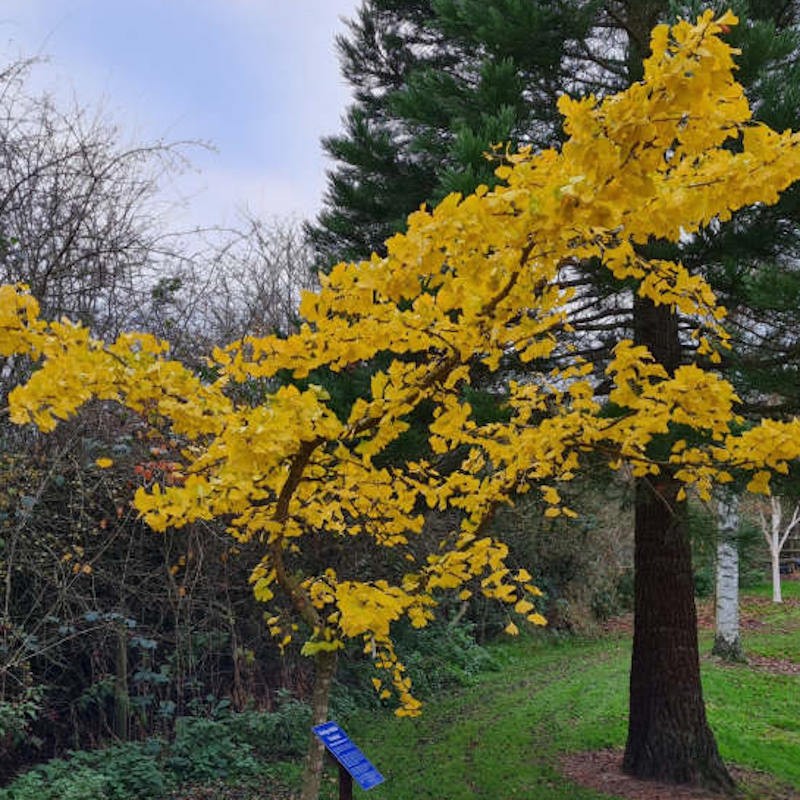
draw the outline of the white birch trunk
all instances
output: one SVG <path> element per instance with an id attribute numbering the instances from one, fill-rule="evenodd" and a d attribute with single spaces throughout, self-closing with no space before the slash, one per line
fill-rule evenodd
<path id="1" fill-rule="evenodd" d="M 774 603 L 782 603 L 782 589 L 780 573 L 780 553 L 773 545 L 771 548 L 771 567 L 773 594 L 772 599 Z"/>
<path id="2" fill-rule="evenodd" d="M 712 653 L 728 660 L 744 661 L 739 630 L 739 556 L 736 536 L 739 525 L 739 497 L 729 492 L 720 492 L 717 504 L 717 528 L 716 593 L 716 634 Z"/>
<path id="3" fill-rule="evenodd" d="M 770 551 L 773 594 L 773 602 L 782 603 L 782 592 L 780 570 L 780 554 L 785 543 L 793 529 L 800 523 L 800 503 L 795 506 L 791 518 L 784 529 L 782 523 L 783 510 L 780 497 L 772 496 L 770 500 L 770 510 L 769 521 L 765 516 L 763 508 L 758 509 L 762 531 Z"/>

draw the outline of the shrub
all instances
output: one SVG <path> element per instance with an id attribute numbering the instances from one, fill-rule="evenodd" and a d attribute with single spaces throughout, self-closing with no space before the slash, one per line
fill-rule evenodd
<path id="1" fill-rule="evenodd" d="M 31 749 L 35 749 L 42 745 L 41 739 L 33 734 L 33 725 L 40 716 L 44 694 L 44 686 L 26 686 L 20 695 L 13 699 L 7 700 L 0 700 L 0 765 L 14 764 L 18 757 L 20 748 L 26 746 Z"/>
<path id="2" fill-rule="evenodd" d="M 267 762 L 302 755 L 306 746 L 311 713 L 307 705 L 285 695 L 280 697 L 277 709 L 273 712 L 248 711 L 236 714 L 228 713 L 217 718 L 185 717 L 177 719 L 175 740 L 170 744 L 155 739 L 142 743 L 131 742 L 100 750 L 72 752 L 68 758 L 51 760 L 20 776 L 4 789 L 0 789 L 0 800 L 152 800 L 163 797 L 171 788 L 184 783 L 211 783 L 217 781 L 239 781 L 264 774 Z"/>
<path id="3" fill-rule="evenodd" d="M 277 709 L 272 712 L 249 711 L 226 714 L 215 719 L 196 717 L 181 717 L 176 722 L 176 735 L 165 764 L 178 781 L 201 781 L 244 778 L 257 774 L 265 762 L 301 755 L 305 751 L 311 717 L 310 707 L 286 695 L 280 695 Z"/>
<path id="4" fill-rule="evenodd" d="M 515 506 L 498 512 L 495 518 L 495 528 L 509 545 L 512 555 L 511 563 L 527 568 L 533 575 L 534 582 L 546 595 L 537 605 L 547 619 L 549 629 L 580 631 L 593 628 L 599 621 L 628 610 L 630 601 L 626 584 L 633 560 L 633 523 L 630 488 L 616 476 L 609 476 L 607 470 L 598 465 L 598 476 L 609 477 L 606 483 L 583 478 L 559 489 L 566 504 L 580 514 L 576 520 L 545 517 L 542 505 L 535 494 L 518 498 Z"/>
<path id="5" fill-rule="evenodd" d="M 436 621 L 427 628 L 410 632 L 398 633 L 398 652 L 413 682 L 415 692 L 422 697 L 431 697 L 441 692 L 473 684 L 480 673 L 496 669 L 497 665 L 488 651 L 475 640 L 475 625 L 463 622 L 452 626 L 442 621 Z"/>
<path id="6" fill-rule="evenodd" d="M 233 741 L 241 742 L 252 748 L 254 756 L 260 760 L 272 761 L 284 758 L 291 758 L 303 755 L 306 751 L 311 720 L 311 708 L 307 704 L 297 700 L 287 693 L 279 693 L 277 708 L 272 712 L 247 711 L 232 715 L 225 720 L 229 735 Z"/>
<path id="7" fill-rule="evenodd" d="M 31 770 L 18 778 L 8 787 L 0 790 L 0 800 L 114 800 L 153 799 L 162 797 L 168 789 L 168 782 L 157 763 L 162 744 L 156 742 L 144 743 L 126 743 L 102 750 L 74 752 L 68 759 L 54 759 Z"/>
<path id="8" fill-rule="evenodd" d="M 179 781 L 196 781 L 201 782 L 241 775 L 254 774 L 257 770 L 257 764 L 252 754 L 252 747 L 239 741 L 230 741 L 228 727 L 224 721 L 198 717 L 181 717 L 176 722 L 176 735 L 166 762 L 167 767 Z"/>

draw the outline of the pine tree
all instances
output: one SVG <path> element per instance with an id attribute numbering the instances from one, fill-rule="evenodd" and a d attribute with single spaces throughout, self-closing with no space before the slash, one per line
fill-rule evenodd
<path id="1" fill-rule="evenodd" d="M 354 87 L 355 103 L 346 111 L 343 134 L 323 139 L 323 147 L 337 165 L 329 174 L 323 212 L 307 230 L 324 268 L 339 261 L 368 257 L 371 252 L 383 252 L 383 242 L 393 233 L 404 228 L 406 215 L 423 203 L 435 203 L 451 191 L 468 193 L 481 183 L 493 186 L 495 164 L 485 158 L 494 144 L 508 142 L 539 147 L 551 145 L 561 135 L 555 103 L 558 94 L 570 81 L 572 66 L 564 61 L 567 48 L 575 50 L 589 29 L 595 4 L 569 0 L 553 4 L 544 0 L 495 0 L 491 2 L 444 0 L 401 2 L 394 0 L 365 0 L 356 19 L 349 23 L 349 34 L 337 40 L 344 78 Z"/>
<path id="2" fill-rule="evenodd" d="M 326 210 L 310 233 L 324 258 L 366 257 L 374 238 L 402 228 L 402 200 L 416 193 L 405 212 L 454 190 L 468 191 L 480 183 L 492 184 L 492 164 L 482 157 L 495 141 L 540 147 L 558 139 L 557 122 L 547 111 L 558 91 L 607 93 L 640 78 L 652 26 L 677 15 L 694 17 L 701 4 L 647 0 L 559 3 L 447 0 L 410 4 L 373 2 L 364 4 L 360 20 L 380 11 L 395 24 L 374 29 L 392 30 L 404 52 L 383 72 L 356 98 L 360 123 L 382 132 L 383 163 L 418 168 L 418 182 L 393 182 L 391 173 L 361 171 L 362 163 L 351 157 L 332 173 Z M 727 789 L 731 784 L 706 721 L 700 681 L 691 556 L 681 486 L 667 468 L 658 481 L 638 480 L 636 490 L 635 537 L 636 610 L 629 729 L 624 768 L 633 775 L 679 781 L 696 780 Z M 692 271 L 706 275 L 729 307 L 736 346 L 726 367 L 754 415 L 777 396 L 788 409 L 795 403 L 798 348 L 796 314 L 799 280 L 792 263 L 800 238 L 796 221 L 800 193 L 794 189 L 777 207 L 748 209 L 715 230 L 675 247 L 651 241 L 641 252 L 646 257 L 680 258 Z M 732 43 L 743 48 L 739 77 L 747 87 L 759 118 L 779 128 L 797 125 L 800 76 L 795 58 L 800 46 L 797 2 L 732 2 L 743 20 L 731 34 Z M 608 359 L 608 345 L 623 331 L 632 331 L 637 344 L 644 345 L 671 375 L 694 345 L 683 330 L 679 314 L 636 297 L 612 308 L 604 299 L 613 293 L 594 279 L 590 265 L 575 265 L 576 282 L 583 282 L 582 348 L 598 364 Z M 392 208 L 392 215 L 372 216 L 358 239 L 346 225 L 357 221 L 340 202 L 347 190 L 371 192 L 372 209 Z M 343 56 L 353 58 L 360 47 L 354 39 Z M 328 152 L 335 157 L 334 140 L 326 141 Z M 349 143 L 338 139 L 339 153 Z"/>

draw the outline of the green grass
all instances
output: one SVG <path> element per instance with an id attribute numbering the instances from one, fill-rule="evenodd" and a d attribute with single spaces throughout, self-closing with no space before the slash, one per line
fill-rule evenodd
<path id="1" fill-rule="evenodd" d="M 783 599 L 800 599 L 800 580 L 788 580 L 784 578 L 781 583 L 781 590 Z M 744 589 L 743 592 L 748 596 L 760 597 L 770 599 L 772 598 L 772 585 L 769 581 L 755 586 Z"/>
<path id="2" fill-rule="evenodd" d="M 716 734 L 721 753 L 727 761 L 771 773 L 785 782 L 800 788 L 800 678 L 793 676 L 783 676 L 741 667 L 710 666 L 703 671 L 704 693 L 709 721 Z"/>
<path id="3" fill-rule="evenodd" d="M 800 601 L 800 581 L 788 581 L 784 580 L 782 590 L 784 602 L 780 604 L 771 602 L 772 590 L 770 584 L 764 584 L 747 590 L 741 604 L 741 616 L 743 620 L 743 646 L 748 654 L 800 662 Z M 753 620 L 757 622 L 755 626 L 749 623 Z"/>
<path id="4" fill-rule="evenodd" d="M 351 734 L 386 777 L 386 783 L 370 791 L 371 800 L 406 800 L 413 797 L 461 800 L 526 798 L 540 800 L 589 800 L 609 797 L 570 784 L 559 772 L 559 757 L 568 752 L 625 745 L 630 644 L 626 637 L 609 637 L 594 641 L 542 639 L 504 643 L 493 651 L 502 669 L 482 676 L 477 685 L 427 704 L 422 717 L 412 721 L 365 713 L 345 723 Z M 725 762 L 768 773 L 779 783 L 800 788 L 800 677 L 776 675 L 746 666 L 723 666 L 704 656 L 702 667 L 708 714 Z M 800 661 L 800 608 L 790 605 L 777 607 L 754 600 L 749 613 L 765 620 L 764 629 L 744 631 L 744 645 L 747 652 L 780 653 L 782 658 Z M 800 596 L 800 584 L 792 583 L 786 597 Z M 754 597 L 769 597 L 769 587 L 759 587 Z M 335 779 L 329 781 L 327 798 L 335 798 Z M 701 653 L 711 649 L 707 634 L 702 639 Z"/>
<path id="5" fill-rule="evenodd" d="M 363 716 L 349 723 L 354 737 L 384 773 L 386 783 L 370 791 L 372 800 L 395 798 L 432 798 L 452 800 L 471 798 L 598 798 L 602 795 L 565 784 L 558 771 L 558 755 L 573 750 L 621 745 L 624 740 L 628 645 L 620 639 L 590 642 L 573 642 L 556 646 L 529 641 L 497 648 L 496 656 L 503 661 L 502 671 L 486 676 L 477 686 L 427 706 L 421 719 L 397 720 Z"/>
<path id="6" fill-rule="evenodd" d="M 800 626 L 794 632 L 794 637 L 783 633 L 778 634 L 754 632 L 744 638 L 746 654 L 763 656 L 769 658 L 784 659 L 800 663 Z"/>
<path id="7" fill-rule="evenodd" d="M 800 788 L 800 759 L 796 756 L 800 750 L 800 676 L 775 674 L 763 669 L 744 666 L 730 667 L 709 663 L 703 673 L 704 689 L 709 719 L 724 757 L 733 762 L 771 773 L 788 783 Z M 742 640 L 745 655 L 768 657 L 800 663 L 800 586 L 800 582 L 783 580 L 782 589 L 784 604 L 771 603 L 772 587 L 767 583 L 744 590 L 741 600 Z"/>
<path id="8" fill-rule="evenodd" d="M 772 591 L 770 583 L 745 589 L 740 605 L 741 636 L 745 654 L 749 655 L 788 660 L 800 663 L 800 598 L 800 581 L 784 581 L 784 602 L 780 604 L 771 602 Z M 714 635 L 712 630 L 703 630 L 700 635 L 701 653 L 708 652 L 712 646 Z M 706 600 L 713 605 L 714 600 Z"/>

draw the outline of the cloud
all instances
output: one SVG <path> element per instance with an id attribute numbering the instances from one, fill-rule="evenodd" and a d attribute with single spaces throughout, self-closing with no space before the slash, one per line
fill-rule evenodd
<path id="1" fill-rule="evenodd" d="M 235 226 L 242 211 L 247 211 L 263 219 L 275 217 L 306 217 L 316 198 L 312 190 L 295 180 L 276 173 L 232 169 L 221 166 L 204 168 L 199 174 L 187 174 L 177 179 L 170 188 L 169 194 L 173 204 L 169 215 L 172 221 L 180 227 Z"/>
<path id="2" fill-rule="evenodd" d="M 195 195 L 199 216 L 207 217 L 215 206 L 222 217 L 239 198 L 260 208 L 278 209 L 281 205 L 309 216 L 317 211 L 324 186 L 324 162 L 318 139 L 337 130 L 349 96 L 339 72 L 332 39 L 343 28 L 339 16 L 354 14 L 358 0 L 173 0 L 114 0 L 6 0 L 0 20 L 0 32 L 5 30 L 18 51 L 50 53 L 51 61 L 37 69 L 36 82 L 64 98 L 74 94 L 82 104 L 94 106 L 103 98 L 111 116 L 135 137 L 208 140 L 219 150 L 215 157 L 202 154 L 197 158 L 209 196 Z"/>

